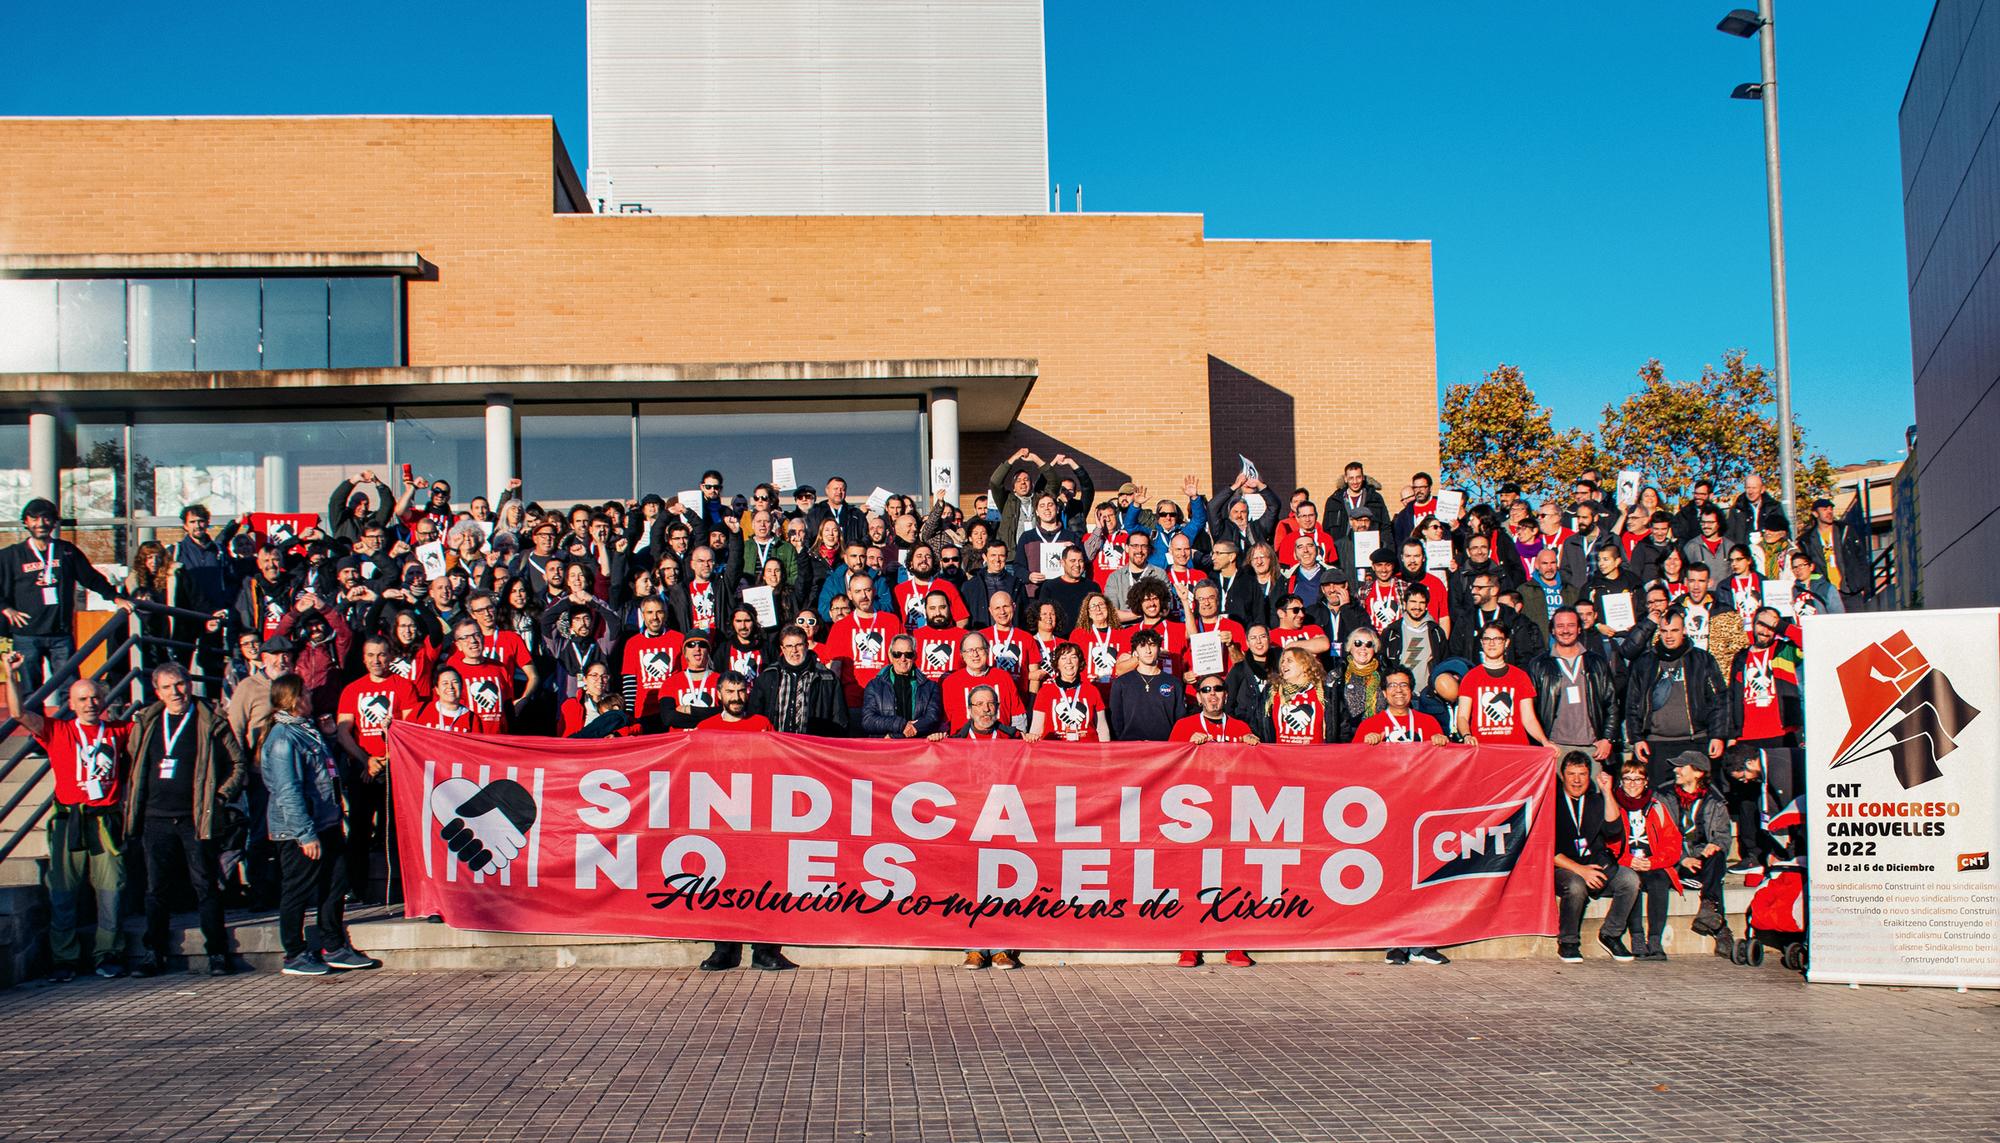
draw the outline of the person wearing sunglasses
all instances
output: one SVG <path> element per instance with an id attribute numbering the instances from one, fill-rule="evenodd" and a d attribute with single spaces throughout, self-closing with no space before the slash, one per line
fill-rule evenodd
<path id="1" fill-rule="evenodd" d="M 909 635 L 899 632 L 888 641 L 888 667 L 875 675 L 864 687 L 860 713 L 860 728 L 862 736 L 908 739 L 923 738 L 946 730 L 941 687 L 918 670 L 916 641 Z M 781 640 L 780 651 L 784 654 L 784 644 Z"/>

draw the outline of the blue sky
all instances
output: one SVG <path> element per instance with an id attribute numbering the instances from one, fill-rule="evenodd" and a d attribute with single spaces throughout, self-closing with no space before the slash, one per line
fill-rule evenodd
<path id="1" fill-rule="evenodd" d="M 1633 389 L 1638 365 L 1658 355 L 1672 376 L 1691 375 L 1735 345 L 1768 363 L 1771 338 L 1760 120 L 1756 105 L 1726 98 L 1734 83 L 1757 78 L 1756 47 L 1712 30 L 1730 2 L 1604 6 L 1600 20 L 1544 25 L 1584 6 L 1459 2 L 1238 4 L 1047 0 L 1051 181 L 1084 185 L 1087 210 L 1202 211 L 1212 237 L 1429 238 L 1434 244 L 1440 382 L 1473 379 L 1502 360 L 1520 365 L 1561 422 L 1595 425 L 1600 406 Z M 586 161 L 582 4 L 352 1 L 322 9 L 235 3 L 15 5 L 0 52 L 0 114 L 553 113 L 580 169 Z M 1899 455 L 1912 408 L 1896 112 L 1930 11 L 1926 2 L 1785 1 L 1778 8 L 1795 406 L 1812 442 L 1839 463 Z"/>

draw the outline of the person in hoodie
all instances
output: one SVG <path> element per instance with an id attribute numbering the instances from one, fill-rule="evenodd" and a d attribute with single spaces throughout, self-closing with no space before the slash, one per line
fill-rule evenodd
<path id="1" fill-rule="evenodd" d="M 1414 704 L 1415 709 L 1431 717 L 1438 725 L 1446 738 L 1455 743 L 1464 743 L 1466 739 L 1459 717 L 1460 684 L 1470 665 L 1465 659 L 1454 657 L 1440 663 L 1432 669 L 1430 682 L 1417 697 Z"/>
<path id="2" fill-rule="evenodd" d="M 1709 781 L 1714 762 L 1700 751 L 1686 751 L 1675 758 L 1675 781 L 1658 786 L 1657 793 L 1673 810 L 1675 824 L 1682 838 L 1678 872 L 1685 877 L 1699 879 L 1699 909 L 1691 927 L 1698 934 L 1715 938 L 1717 955 L 1728 955 L 1732 943 L 1722 899 L 1732 825 L 1729 809 Z"/>

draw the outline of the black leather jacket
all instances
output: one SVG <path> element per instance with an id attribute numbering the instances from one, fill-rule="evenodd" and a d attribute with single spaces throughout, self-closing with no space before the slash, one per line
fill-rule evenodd
<path id="1" fill-rule="evenodd" d="M 1582 654 L 1582 666 L 1578 674 L 1578 685 L 1582 686 L 1585 709 L 1589 716 L 1594 738 L 1602 738 L 1617 744 L 1624 732 L 1615 677 L 1607 660 L 1598 652 L 1585 648 Z M 1552 734 L 1564 689 L 1569 683 L 1552 650 L 1539 656 L 1529 663 L 1526 670 L 1536 690 L 1535 709 L 1545 734 Z"/>

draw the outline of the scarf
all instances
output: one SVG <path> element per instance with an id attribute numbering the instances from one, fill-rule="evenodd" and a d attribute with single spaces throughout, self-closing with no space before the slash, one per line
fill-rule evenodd
<path id="1" fill-rule="evenodd" d="M 1674 789 L 1683 813 L 1701 800 L 1706 792 L 1706 786 L 1698 786 L 1695 790 L 1691 791 L 1685 789 L 1676 784 Z"/>
<path id="2" fill-rule="evenodd" d="M 1364 717 L 1373 715 L 1381 709 L 1381 676 L 1379 660 L 1372 660 L 1364 665 L 1347 662 L 1345 669 L 1345 688 L 1349 696 L 1348 705 L 1351 713 Z M 1357 681 L 1361 684 L 1361 706 L 1356 708 L 1353 699 L 1353 686 Z"/>
<path id="3" fill-rule="evenodd" d="M 1653 798 L 1651 789 L 1642 789 L 1638 794 L 1628 795 L 1624 789 L 1622 783 L 1615 783 L 1613 787 L 1613 796 L 1621 809 L 1628 812 L 1640 811 L 1648 806 Z"/>

